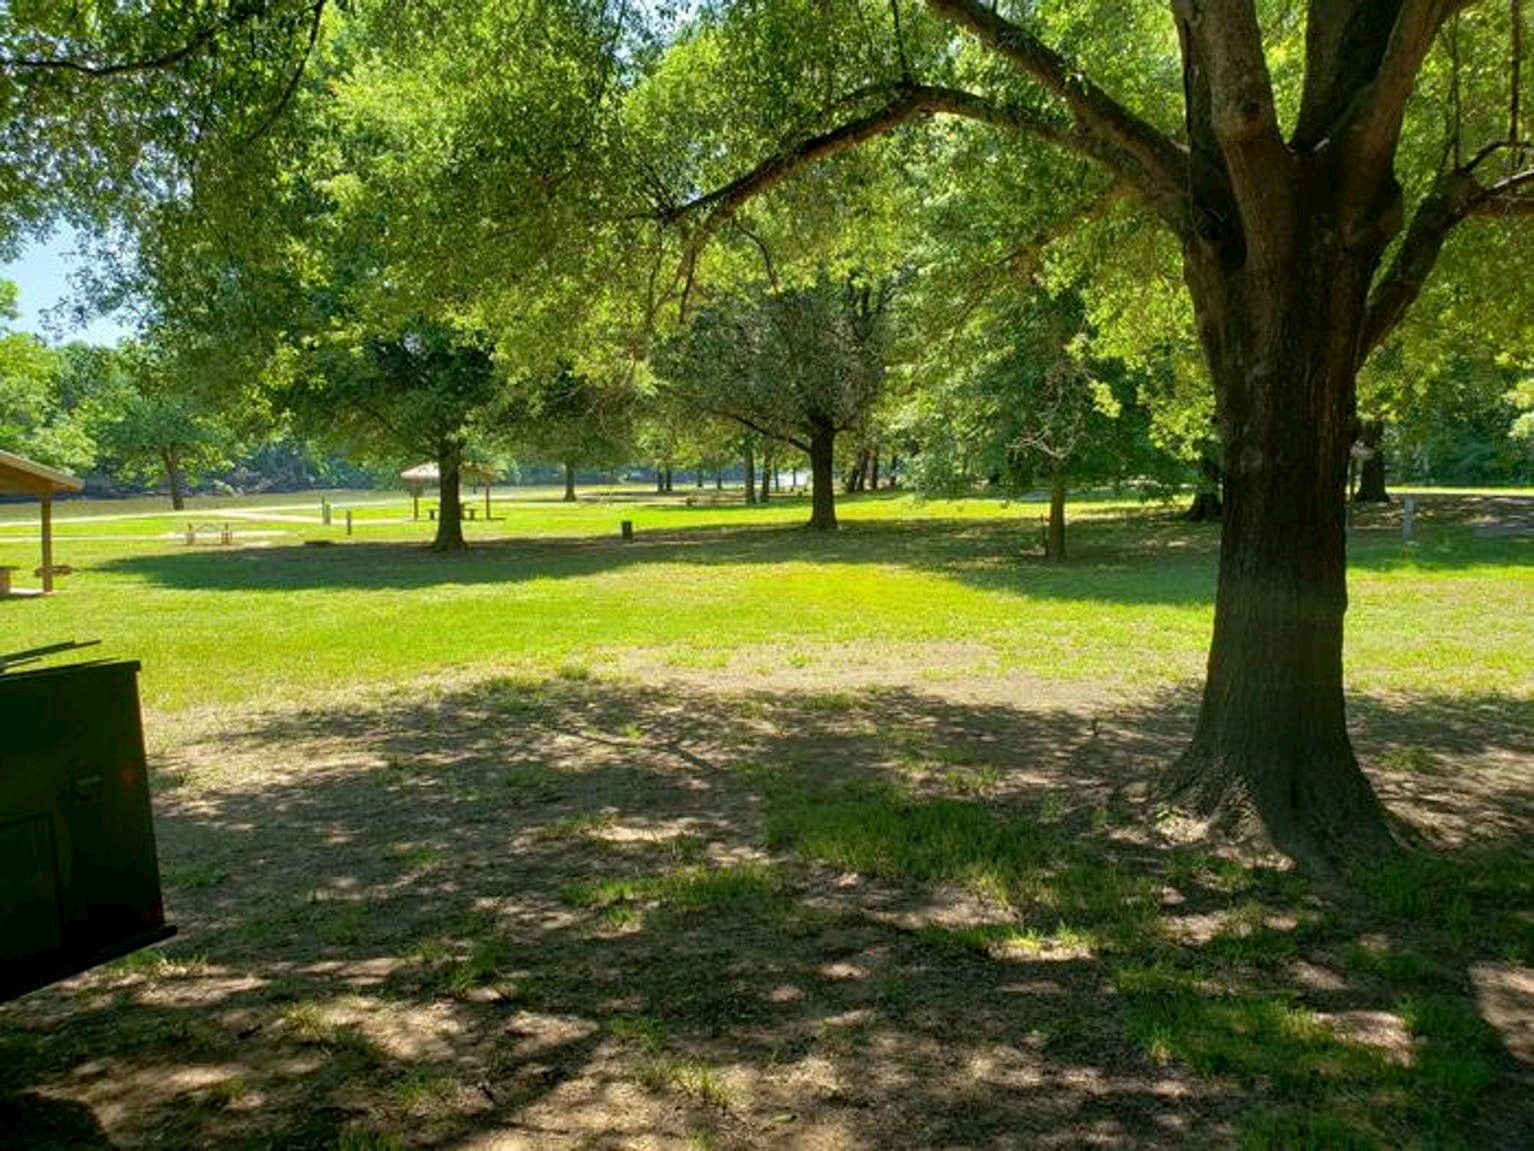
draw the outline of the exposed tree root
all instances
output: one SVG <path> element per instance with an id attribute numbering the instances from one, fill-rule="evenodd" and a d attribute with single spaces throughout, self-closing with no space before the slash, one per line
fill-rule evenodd
<path id="1" fill-rule="evenodd" d="M 1196 741 L 1169 770 L 1159 790 L 1162 801 L 1192 813 L 1222 837 L 1264 843 L 1320 879 L 1339 880 L 1355 867 L 1399 854 L 1401 843 L 1390 818 L 1348 749 L 1332 750 L 1329 764 L 1283 762 L 1278 754 L 1216 752 Z"/>

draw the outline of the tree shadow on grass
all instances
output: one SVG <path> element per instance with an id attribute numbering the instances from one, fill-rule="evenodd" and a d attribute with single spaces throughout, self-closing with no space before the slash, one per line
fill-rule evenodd
<path id="1" fill-rule="evenodd" d="M 1094 521 L 1076 528 L 1071 562 L 1056 566 L 1028 553 L 1032 540 L 1012 522 L 975 520 L 863 521 L 828 535 L 777 526 L 701 527 L 640 534 L 632 544 L 605 538 L 527 538 L 476 542 L 466 553 L 443 556 L 414 544 L 361 542 L 322 548 L 295 546 L 137 555 L 108 560 L 96 570 L 147 580 L 156 586 L 213 592 L 315 589 L 406 590 L 443 585 L 511 584 L 537 579 L 570 579 L 653 565 L 769 566 L 796 563 L 879 564 L 937 573 L 981 588 L 1033 598 L 1124 603 L 1198 603 L 1212 600 L 1215 540 L 1205 527 L 1141 518 L 1132 522 Z"/>
<path id="2" fill-rule="evenodd" d="M 1028 518 L 880 520 L 851 520 L 837 533 L 813 533 L 797 527 L 715 524 L 640 534 L 633 543 L 607 537 L 497 539 L 477 542 L 465 553 L 444 556 L 414 544 L 352 542 L 332 547 L 291 546 L 133 555 L 107 561 L 98 570 L 144 579 L 158 586 L 204 591 L 260 591 L 306 589 L 407 590 L 448 584 L 477 585 L 588 577 L 626 568 L 668 564 L 715 566 L 748 564 L 766 566 L 800 562 L 891 565 L 941 574 L 972 586 L 1033 599 L 1130 604 L 1206 604 L 1213 599 L 1218 527 L 1185 523 L 1174 514 L 1150 509 L 1138 514 L 1085 519 L 1071 527 L 1069 562 L 1051 565 L 1037 555 L 1035 524 Z M 1526 565 L 1534 561 L 1534 536 L 1480 534 L 1465 525 L 1476 518 L 1478 504 L 1459 499 L 1435 520 L 1429 513 L 1424 536 L 1404 542 L 1378 526 L 1357 532 L 1352 540 L 1350 564 L 1363 571 L 1411 567 L 1435 570 L 1463 570 L 1484 565 Z"/>
<path id="3" fill-rule="evenodd" d="M 495 1136 L 548 1148 L 694 1140 L 721 1146 L 1187 1146 L 1190 1142 L 1386 1146 L 1451 1137 L 1510 1147 L 1528 1117 L 1507 1052 L 1473 1008 L 1473 963 L 1533 959 L 1516 919 L 1534 909 L 1526 869 L 1488 845 L 1429 860 L 1436 873 L 1399 875 L 1359 905 L 1331 901 L 1291 874 L 1162 840 L 1144 795 L 1155 770 L 1187 734 L 1187 700 L 1163 699 L 1113 715 L 963 701 L 907 690 L 732 697 L 615 682 L 501 677 L 406 697 L 381 692 L 313 708 L 246 715 L 179 752 L 178 779 L 157 801 L 170 910 L 184 932 L 160 960 L 142 957 L 6 1008 L 0 1040 L 0 1099 L 45 1098 L 88 1108 L 115 1141 L 162 1146 L 466 1145 Z M 1440 711 L 1378 703 L 1366 739 L 1427 747 Z M 1460 883 L 1473 929 L 1411 901 L 1446 878 Z M 1484 726 L 1455 748 L 1461 769 L 1524 738 Z"/>

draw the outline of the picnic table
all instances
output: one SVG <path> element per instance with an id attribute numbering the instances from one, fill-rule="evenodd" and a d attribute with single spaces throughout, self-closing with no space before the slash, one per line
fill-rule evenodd
<path id="1" fill-rule="evenodd" d="M 467 500 L 460 503 L 460 512 L 461 518 L 473 521 L 477 519 L 477 505 L 469 503 Z M 438 513 L 438 507 L 433 507 L 428 509 L 429 520 L 436 521 Z"/>

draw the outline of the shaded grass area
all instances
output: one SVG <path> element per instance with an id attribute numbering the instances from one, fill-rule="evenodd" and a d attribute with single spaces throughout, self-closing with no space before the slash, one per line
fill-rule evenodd
<path id="1" fill-rule="evenodd" d="M 661 526 L 625 547 L 611 531 L 612 508 L 528 505 L 526 535 L 482 541 L 466 556 L 441 557 L 405 541 L 194 549 L 174 543 L 84 540 L 70 544 L 70 560 L 80 567 L 65 593 L 47 602 L 0 604 L 0 651 L 76 636 L 104 638 L 108 651 L 144 660 L 146 697 L 158 709 L 305 691 L 343 681 L 382 681 L 445 666 L 515 665 L 544 672 L 572 662 L 608 669 L 635 649 L 677 665 L 724 668 L 797 658 L 820 664 L 836 644 L 972 644 L 977 675 L 1020 669 L 1053 679 L 1141 689 L 1198 675 L 1208 635 L 1217 535 L 1162 511 L 1109 503 L 1082 505 L 1067 565 L 1046 565 L 1034 553 L 1032 506 L 977 500 L 954 505 L 881 494 L 846 501 L 847 529 L 825 538 L 787 525 L 801 517 L 802 507 L 640 506 Z M 1524 608 L 1534 589 L 1534 536 L 1477 533 L 1470 508 L 1423 515 L 1418 539 L 1402 542 L 1386 521 L 1364 521 L 1354 538 L 1348 664 L 1354 687 L 1365 689 L 1529 690 L 1534 621 Z M 0 541 L 0 561 L 27 562 L 22 546 Z"/>
<path id="2" fill-rule="evenodd" d="M 1344 900 L 1284 871 L 1167 838 L 1145 799 L 1149 774 L 1186 735 L 1190 701 L 1174 695 L 1104 715 L 1077 708 L 961 700 L 904 688 L 808 695 L 703 693 L 574 675 L 505 677 L 265 712 L 195 737 L 157 769 L 162 852 L 180 939 L 165 950 L 0 1010 L 0 1117 L 31 1109 L 37 1146 L 74 1145 L 82 1118 L 97 1124 L 96 1145 L 363 1147 L 453 1145 L 492 1135 L 550 1148 L 649 1142 L 728 1147 L 793 1142 L 832 1146 L 1521 1147 L 1530 1128 L 1528 1085 L 1482 1005 L 1485 979 L 1534 959 L 1527 772 L 1498 775 L 1498 763 L 1532 756 L 1528 705 L 1515 699 L 1370 698 L 1360 739 L 1367 760 L 1422 747 L 1430 756 L 1380 778 L 1402 815 L 1438 814 L 1436 789 L 1457 779 L 1481 780 L 1473 846 L 1412 856 Z M 1475 714 L 1444 763 L 1433 740 L 1443 719 Z"/>

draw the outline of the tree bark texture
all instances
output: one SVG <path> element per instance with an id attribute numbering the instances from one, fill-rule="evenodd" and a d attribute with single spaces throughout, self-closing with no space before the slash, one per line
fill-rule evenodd
<path id="1" fill-rule="evenodd" d="M 830 422 L 819 422 L 812 426 L 809 451 L 812 493 L 812 514 L 808 526 L 814 530 L 830 531 L 836 529 L 834 456 L 836 432 Z"/>
<path id="2" fill-rule="evenodd" d="M 467 546 L 463 535 L 460 474 L 462 459 L 462 445 L 452 440 L 445 440 L 438 446 L 439 500 L 436 534 L 431 546 L 433 550 L 447 552 L 465 550 Z"/>
<path id="3" fill-rule="evenodd" d="M 1377 253 L 1349 251 L 1321 215 L 1269 266 L 1238 265 L 1190 244 L 1185 265 L 1216 390 L 1224 455 L 1224 514 L 1212 644 L 1195 737 L 1171 776 L 1173 793 L 1223 824 L 1257 818 L 1283 852 L 1325 871 L 1348 855 L 1371 855 L 1391 843 L 1383 811 L 1356 762 L 1346 727 L 1342 674 L 1343 621 L 1346 609 L 1345 484 L 1355 425 L 1355 380 L 1366 297 Z"/>

